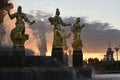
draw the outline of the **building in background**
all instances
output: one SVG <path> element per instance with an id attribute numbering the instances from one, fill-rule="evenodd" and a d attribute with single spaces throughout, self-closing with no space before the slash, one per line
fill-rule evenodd
<path id="1" fill-rule="evenodd" d="M 114 57 L 113 54 L 114 52 L 110 46 L 110 41 L 109 43 L 109 47 L 107 48 L 106 55 L 104 55 L 104 61 L 114 61 Z"/>

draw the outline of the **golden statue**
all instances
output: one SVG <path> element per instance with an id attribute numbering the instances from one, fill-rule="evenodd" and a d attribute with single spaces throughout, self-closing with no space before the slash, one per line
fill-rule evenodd
<path id="1" fill-rule="evenodd" d="M 15 22 L 16 27 L 12 30 L 10 35 L 11 39 L 13 42 L 13 49 L 19 48 L 23 48 L 24 50 L 24 44 L 27 39 L 28 41 L 28 36 L 29 38 L 28 34 L 25 34 L 25 23 L 23 22 L 27 22 L 31 24 L 30 25 L 34 23 L 35 23 L 35 21 L 31 22 L 30 22 L 24 13 L 22 13 L 22 8 L 23 7 L 19 6 L 17 12 L 13 14 L 10 14 L 9 10 L 7 10 L 8 12 L 8 16 L 9 14 L 10 19 L 12 19 L 16 18 L 16 24 Z"/>
<path id="2" fill-rule="evenodd" d="M 54 26 L 54 36 L 53 47 L 56 48 L 62 48 L 63 46 L 63 41 L 64 33 L 62 29 L 61 30 L 61 26 L 69 26 L 72 24 L 67 24 L 62 21 L 61 17 L 59 17 L 60 13 L 59 9 L 56 9 L 56 13 L 55 17 L 51 17 L 48 19 L 52 26 L 53 24 Z"/>
<path id="3" fill-rule="evenodd" d="M 80 33 L 81 33 L 81 29 L 86 25 L 82 24 L 84 25 L 80 25 L 80 18 L 77 18 L 75 23 L 72 28 L 72 31 L 74 35 L 74 40 L 72 46 L 74 50 L 81 50 L 83 46 Z"/>

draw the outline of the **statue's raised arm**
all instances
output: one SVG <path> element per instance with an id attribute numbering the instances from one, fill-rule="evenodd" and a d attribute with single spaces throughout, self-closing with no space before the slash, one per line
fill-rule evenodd
<path id="1" fill-rule="evenodd" d="M 10 12 L 7 8 L 6 10 L 8 13 L 8 17 L 9 15 L 10 19 L 14 19 L 16 17 L 15 14 L 10 14 Z"/>
<path id="2" fill-rule="evenodd" d="M 13 14 L 10 14 L 9 10 L 6 9 L 11 20 L 12 19 L 16 18 L 18 20 L 15 22 L 23 22 L 24 24 L 24 21 L 30 24 L 30 25 L 36 22 L 34 21 L 32 21 L 32 22 L 28 20 L 29 19 L 25 16 L 27 15 L 22 12 L 22 7 L 20 6 L 18 6 L 17 12 Z"/>
<path id="3" fill-rule="evenodd" d="M 33 22 L 29 21 L 29 19 L 25 16 L 24 15 L 24 20 L 31 25 L 35 23 L 35 20 L 31 21 Z"/>

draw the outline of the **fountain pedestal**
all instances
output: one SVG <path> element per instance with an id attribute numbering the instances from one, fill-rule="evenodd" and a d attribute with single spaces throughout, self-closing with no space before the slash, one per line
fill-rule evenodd
<path id="1" fill-rule="evenodd" d="M 82 67 L 83 65 L 83 57 L 82 50 L 73 50 L 73 67 Z"/>
<path id="2" fill-rule="evenodd" d="M 13 56 L 17 58 L 17 59 L 14 64 L 15 64 L 16 67 L 24 67 L 24 65 L 25 59 L 24 61 L 25 53 L 25 49 L 24 44 L 27 39 L 28 41 L 28 35 L 26 34 L 22 34 L 24 35 L 18 36 L 16 37 L 14 33 L 11 32 L 11 39 L 13 42 L 13 48 L 12 53 L 13 51 Z M 14 29 L 13 30 L 14 32 Z M 17 33 L 17 32 L 16 31 L 16 33 Z"/>
<path id="3" fill-rule="evenodd" d="M 25 63 L 24 65 L 25 61 L 25 51 L 23 47 L 23 49 L 19 48 L 21 49 L 13 49 L 13 56 L 16 57 L 16 61 L 14 61 L 14 65 L 17 67 L 24 67 Z"/>
<path id="4" fill-rule="evenodd" d="M 63 49 L 61 48 L 52 48 L 52 57 L 57 59 L 63 63 Z"/>

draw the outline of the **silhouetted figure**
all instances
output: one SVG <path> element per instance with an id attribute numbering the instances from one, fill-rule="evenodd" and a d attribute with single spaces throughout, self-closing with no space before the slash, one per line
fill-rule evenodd
<path id="1" fill-rule="evenodd" d="M 9 10 L 13 8 L 13 4 L 12 3 L 8 3 L 9 0 L 0 0 L 0 24 L 3 23 L 4 15 L 5 17 L 6 13 L 5 9 Z"/>
<path id="2" fill-rule="evenodd" d="M 6 32 L 2 24 L 4 22 L 4 18 L 7 13 L 5 10 L 6 9 L 10 11 L 13 7 L 13 4 L 12 3 L 8 3 L 9 0 L 0 0 L 0 47 L 1 45 L 2 40 L 3 42 L 3 38 Z"/>

